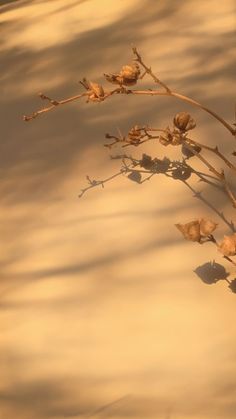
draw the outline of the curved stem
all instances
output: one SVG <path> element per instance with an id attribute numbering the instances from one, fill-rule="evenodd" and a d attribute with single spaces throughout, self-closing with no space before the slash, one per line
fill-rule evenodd
<path id="1" fill-rule="evenodd" d="M 189 138 L 186 138 L 186 139 L 189 143 L 200 147 L 201 148 L 211 151 L 213 153 L 223 160 L 228 167 L 236 172 L 236 168 L 223 154 L 219 151 L 218 147 L 211 147 L 204 144 L 198 142 Z"/>
<path id="2" fill-rule="evenodd" d="M 175 97 L 190 104 L 199 108 L 205 111 L 215 118 L 216 119 L 222 124 L 230 131 L 232 135 L 236 135 L 236 130 L 229 124 L 220 116 L 216 113 L 208 108 L 204 106 L 200 103 L 188 97 L 173 91 L 168 91 L 163 92 L 152 90 L 143 91 L 139 90 L 130 90 L 129 93 L 141 95 L 163 96 Z M 124 92 L 120 92 L 118 93 L 122 93 Z"/>

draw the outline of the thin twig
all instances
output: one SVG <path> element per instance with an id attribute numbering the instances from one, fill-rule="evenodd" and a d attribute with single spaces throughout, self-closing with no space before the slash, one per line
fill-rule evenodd
<path id="1" fill-rule="evenodd" d="M 151 67 L 147 67 L 145 63 L 143 61 L 140 54 L 138 52 L 136 47 L 132 47 L 132 50 L 134 54 L 136 57 L 135 61 L 136 61 L 145 69 L 145 73 L 143 74 L 148 74 L 153 78 L 154 82 L 158 84 L 164 88 L 168 94 L 172 92 L 171 91 L 168 86 L 164 83 L 158 78 L 157 79 L 156 75 L 152 72 Z"/>
<path id="2" fill-rule="evenodd" d="M 190 151 L 205 164 L 211 172 L 215 173 L 215 174 L 219 180 L 222 184 L 234 208 L 236 208 L 236 198 L 233 193 L 225 177 L 224 171 L 222 169 L 221 172 L 219 172 L 202 156 L 197 152 L 194 149 L 188 142 L 184 141 L 183 142 L 183 143 L 189 150 Z"/>
<path id="3" fill-rule="evenodd" d="M 223 160 L 228 167 L 235 171 L 236 171 L 236 167 L 220 152 L 217 146 L 215 147 L 211 147 L 204 144 L 198 142 L 189 138 L 186 138 L 186 140 L 195 145 L 210 151 L 216 155 Z"/>
<path id="4" fill-rule="evenodd" d="M 109 97 L 115 94 L 124 94 L 147 95 L 153 95 L 174 97 L 179 99 L 199 108 L 200 108 L 208 113 L 220 122 L 230 131 L 232 135 L 236 135 L 236 129 L 229 124 L 221 117 L 213 111 L 206 107 L 200 103 L 188 97 L 173 91 L 164 83 L 158 78 L 155 75 L 152 71 L 143 61 L 141 56 L 135 46 L 132 49 L 136 57 L 136 61 L 145 69 L 145 72 L 149 74 L 157 84 L 161 85 L 165 90 L 164 92 L 159 91 L 149 90 L 142 91 L 133 89 L 133 90 L 127 89 L 122 86 L 111 91 L 105 92 L 105 95 L 102 97 L 97 99 L 97 103 L 105 100 Z M 41 114 L 49 111 L 55 108 L 56 106 L 65 104 L 79 99 L 84 96 L 89 96 L 90 93 L 87 91 L 79 95 L 74 96 L 64 100 L 57 101 L 50 107 L 41 109 L 27 116 L 23 116 L 24 121 L 29 121 L 35 118 Z M 46 95 L 42 94 L 46 99 Z"/>

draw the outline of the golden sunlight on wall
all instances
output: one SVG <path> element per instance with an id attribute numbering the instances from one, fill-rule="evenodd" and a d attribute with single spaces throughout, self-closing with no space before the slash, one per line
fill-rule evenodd
<path id="1" fill-rule="evenodd" d="M 218 237 L 231 232 L 221 216 L 222 210 L 226 221 L 234 220 L 234 212 L 223 193 L 190 178 L 191 191 L 183 182 L 159 175 L 140 185 L 121 175 L 101 188 L 94 188 L 78 199 L 79 192 L 86 184 L 86 174 L 96 179 L 103 179 L 119 171 L 120 161 L 109 159 L 110 151 L 103 147 L 105 132 L 116 132 L 117 126 L 124 133 L 136 123 L 167 127 L 176 111 L 189 110 L 197 122 L 194 140 L 220 146 L 221 150 L 230 155 L 231 135 L 210 116 L 175 99 L 146 97 L 115 97 L 100 104 L 81 101 L 61 107 L 28 123 L 22 122 L 22 115 L 31 113 L 43 105 L 36 93 L 41 91 L 58 100 L 82 91 L 78 81 L 85 76 L 104 83 L 103 73 L 117 70 L 131 59 L 130 45 L 136 44 L 148 65 L 175 90 L 199 100 L 220 114 L 230 123 L 234 117 L 234 30 L 235 14 L 233 1 L 133 0 L 125 1 L 83 0 L 19 0 L 10 2 L 0 1 L 2 29 L 1 40 L 1 93 L 0 102 L 2 118 L 0 185 L 1 194 L 0 313 L 0 419 L 103 418 L 128 419 L 234 419 L 236 409 L 236 365 L 235 361 L 236 335 L 234 320 L 236 297 L 224 279 L 212 284 L 196 275 L 196 267 L 214 260 L 225 267 L 230 279 L 234 278 L 234 271 L 209 242 L 203 246 L 183 240 L 173 224 L 204 216 L 212 218 L 219 224 Z M 144 152 L 160 157 L 180 158 L 178 151 L 148 143 L 134 150 L 134 155 L 141 156 Z M 194 192 L 202 192 L 203 200 L 194 197 Z M 118 154 L 125 150 L 117 148 L 111 151 Z M 144 88 L 151 87 L 144 79 Z M 196 169 L 203 170 L 201 165 L 195 164 Z"/>

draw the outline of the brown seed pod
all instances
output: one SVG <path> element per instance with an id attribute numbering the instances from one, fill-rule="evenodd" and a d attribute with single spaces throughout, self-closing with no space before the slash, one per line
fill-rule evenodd
<path id="1" fill-rule="evenodd" d="M 103 88 L 102 85 L 98 84 L 99 83 L 89 82 L 89 87 L 90 89 L 94 94 L 97 98 L 104 97 L 105 93 Z"/>
<path id="2" fill-rule="evenodd" d="M 132 127 L 128 133 L 128 141 L 129 141 L 134 144 L 136 144 L 140 142 L 141 138 L 141 130 L 138 125 L 134 125 L 136 126 Z"/>
<path id="3" fill-rule="evenodd" d="M 183 235 L 186 240 L 194 241 L 199 242 L 201 241 L 200 226 L 199 221 L 197 220 L 195 220 L 185 224 L 174 224 Z"/>
<path id="4" fill-rule="evenodd" d="M 202 236 L 209 236 L 216 228 L 218 224 L 210 220 L 202 219 L 199 220 L 200 226 L 200 232 Z"/>
<path id="5" fill-rule="evenodd" d="M 125 79 L 137 80 L 140 74 L 140 70 L 138 64 L 136 63 L 132 63 L 131 65 L 127 65 L 123 66 L 119 74 L 119 75 Z"/>
<path id="6" fill-rule="evenodd" d="M 187 131 L 192 129 L 195 128 L 196 124 L 194 120 L 191 116 L 191 115 L 186 112 L 180 112 L 176 114 L 173 120 L 174 125 L 180 130 L 183 131 Z"/>
<path id="7" fill-rule="evenodd" d="M 159 141 L 162 145 L 166 146 L 170 144 L 174 146 L 177 146 L 181 144 L 182 142 L 182 137 L 178 130 L 173 130 L 172 132 L 168 126 L 165 130 L 164 135 L 162 135 L 159 137 Z"/>
<path id="8" fill-rule="evenodd" d="M 235 234 L 228 236 L 224 236 L 224 237 L 223 241 L 219 244 L 218 249 L 224 256 L 232 256 L 236 255 L 236 234 Z"/>

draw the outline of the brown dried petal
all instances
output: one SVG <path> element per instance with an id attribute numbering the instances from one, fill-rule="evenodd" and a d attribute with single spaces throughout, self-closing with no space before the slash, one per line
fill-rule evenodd
<path id="1" fill-rule="evenodd" d="M 181 112 L 176 114 L 173 120 L 175 126 L 182 131 L 187 131 L 192 129 L 195 128 L 196 124 L 194 120 L 191 116 L 191 115 L 186 112 Z"/>
<path id="2" fill-rule="evenodd" d="M 200 229 L 200 225 L 198 220 L 197 220 L 184 224 L 175 224 L 175 225 L 183 235 L 186 240 L 195 241 L 200 242 L 201 238 Z"/>
<path id="3" fill-rule="evenodd" d="M 219 244 L 218 250 L 225 256 L 232 256 L 236 255 L 236 234 L 235 234 L 228 236 L 224 236 L 224 237 L 223 241 Z"/>
<path id="4" fill-rule="evenodd" d="M 200 231 L 203 236 L 207 236 L 211 234 L 216 228 L 218 224 L 210 220 L 202 219 L 200 221 Z"/>

